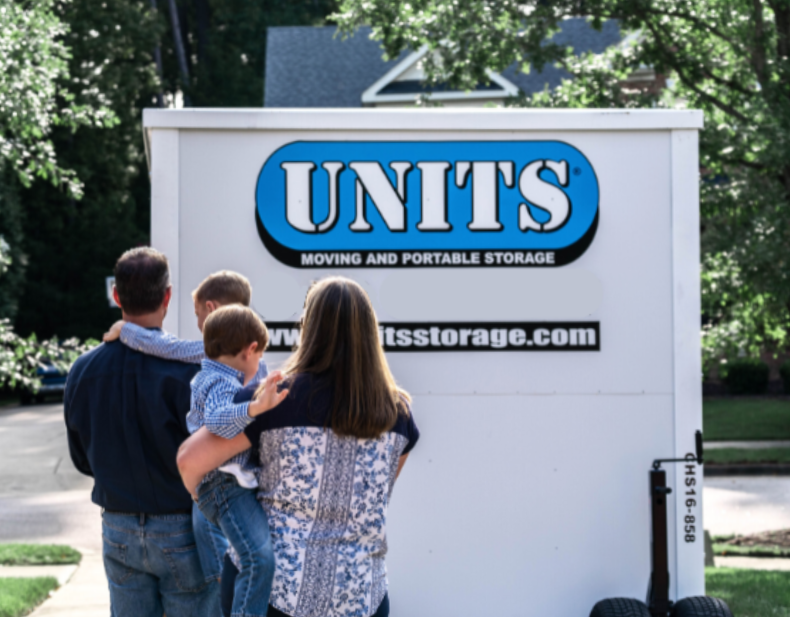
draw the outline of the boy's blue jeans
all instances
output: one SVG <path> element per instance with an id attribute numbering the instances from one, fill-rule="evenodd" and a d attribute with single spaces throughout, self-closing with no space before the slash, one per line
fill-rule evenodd
<path id="1" fill-rule="evenodd" d="M 112 617 L 162 617 L 163 613 L 170 617 L 215 617 L 220 609 L 219 583 L 215 580 L 207 581 L 202 569 L 195 543 L 191 514 L 150 515 L 131 513 L 113 513 L 104 511 L 102 516 L 103 554 L 105 570 L 109 585 Z"/>
<path id="2" fill-rule="evenodd" d="M 266 617 L 274 574 L 274 558 L 267 517 L 253 490 L 240 487 L 234 475 L 219 472 L 198 488 L 198 505 L 208 521 L 219 526 L 238 555 L 242 568 L 235 582 L 232 617 Z"/>

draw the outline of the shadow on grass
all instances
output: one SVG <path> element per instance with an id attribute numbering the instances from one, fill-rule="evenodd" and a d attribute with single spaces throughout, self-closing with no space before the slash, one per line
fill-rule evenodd
<path id="1" fill-rule="evenodd" d="M 81 559 L 81 553 L 71 547 L 62 545 L 14 544 L 0 544 L 0 565 L 11 566 L 44 565 L 63 565 L 78 564 Z"/>
<path id="2" fill-rule="evenodd" d="M 705 439 L 709 441 L 734 440 L 744 441 L 751 440 L 790 440 L 790 398 L 744 397 L 729 397 L 727 398 L 706 398 L 703 402 L 703 431 Z"/>
<path id="3" fill-rule="evenodd" d="M 790 571 L 773 571 L 720 568 L 706 568 L 706 594 L 726 601 L 734 615 L 738 617 L 790 617 Z"/>

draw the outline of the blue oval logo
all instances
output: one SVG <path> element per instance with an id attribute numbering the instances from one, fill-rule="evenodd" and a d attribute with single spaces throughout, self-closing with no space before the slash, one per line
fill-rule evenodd
<path id="1" fill-rule="evenodd" d="M 586 157 L 573 146 L 555 141 L 437 142 L 304 142 L 289 143 L 272 154 L 261 169 L 256 190 L 256 216 L 259 233 L 268 250 L 279 260 L 294 267 L 487 267 L 560 266 L 576 260 L 592 242 L 598 223 L 599 186 L 595 172 Z"/>

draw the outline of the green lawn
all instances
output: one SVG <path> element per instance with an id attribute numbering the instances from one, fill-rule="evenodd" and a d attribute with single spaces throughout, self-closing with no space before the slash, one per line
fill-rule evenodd
<path id="1" fill-rule="evenodd" d="M 55 565 L 76 564 L 80 562 L 81 554 L 71 547 L 59 545 L 4 544 L 0 544 L 0 565 Z"/>
<path id="2" fill-rule="evenodd" d="M 705 451 L 704 456 L 705 463 L 733 464 L 748 463 L 790 463 L 790 448 L 741 449 L 733 448 L 723 448 L 721 449 L 709 449 Z"/>
<path id="3" fill-rule="evenodd" d="M 768 571 L 722 568 L 706 568 L 706 595 L 720 598 L 727 602 L 734 616 L 739 617 L 790 617 L 790 571 Z"/>
<path id="4" fill-rule="evenodd" d="M 776 399 L 760 397 L 738 397 L 736 398 L 706 398 L 703 403 L 703 433 L 706 441 L 736 440 L 790 440 L 790 399 Z"/>
<path id="5" fill-rule="evenodd" d="M 47 598 L 49 592 L 57 587 L 57 580 L 52 577 L 44 577 L 40 578 L 0 578 L 0 617 L 19 617 L 26 615 Z"/>

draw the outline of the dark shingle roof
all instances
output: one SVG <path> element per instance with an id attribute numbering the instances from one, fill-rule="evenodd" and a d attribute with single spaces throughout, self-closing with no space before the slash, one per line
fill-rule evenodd
<path id="1" fill-rule="evenodd" d="M 353 36 L 343 40 L 334 26 L 320 27 L 301 26 L 297 27 L 270 27 L 267 31 L 267 44 L 264 107 L 361 107 L 361 94 L 408 54 L 404 51 L 399 58 L 385 62 L 382 58 L 383 52 L 379 42 L 369 39 L 370 28 L 360 28 Z M 555 37 L 556 41 L 574 47 L 575 52 L 592 51 L 599 53 L 621 39 L 617 23 L 613 21 L 605 23 L 601 32 L 596 31 L 582 18 L 563 21 L 561 30 Z M 541 91 L 547 83 L 550 88 L 556 87 L 567 72 L 552 66 L 546 66 L 542 73 L 533 72 L 526 74 L 515 72 L 517 68 L 513 64 L 501 74 L 527 93 Z"/>
<path id="2" fill-rule="evenodd" d="M 267 31 L 267 41 L 264 107 L 361 107 L 361 94 L 406 55 L 405 51 L 399 59 L 386 62 L 382 59 L 383 51 L 379 43 L 369 39 L 370 28 L 360 28 L 353 36 L 343 40 L 334 27 L 270 27 Z"/>
<path id="3" fill-rule="evenodd" d="M 611 20 L 604 23 L 601 31 L 595 31 L 584 18 L 573 18 L 562 22 L 561 30 L 553 37 L 553 41 L 559 44 L 573 47 L 575 54 L 591 51 L 595 53 L 601 53 L 607 48 L 619 42 L 621 38 L 618 22 Z M 546 65 L 540 73 L 533 69 L 530 73 L 517 72 L 515 63 L 502 72 L 502 76 L 510 81 L 525 93 L 529 94 L 541 91 L 547 86 L 552 89 L 560 85 L 561 80 L 569 78 L 570 74 L 563 69 L 554 66 Z"/>

